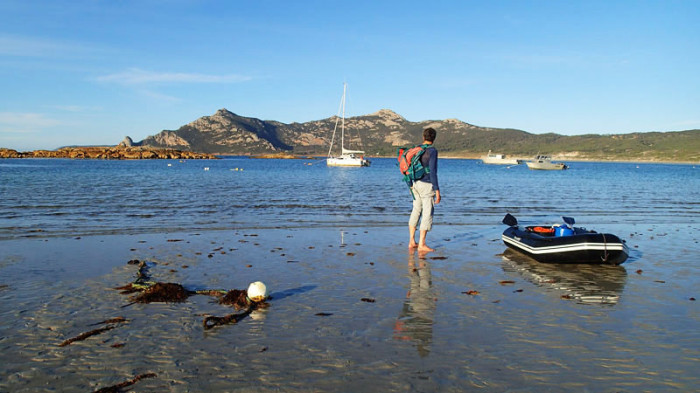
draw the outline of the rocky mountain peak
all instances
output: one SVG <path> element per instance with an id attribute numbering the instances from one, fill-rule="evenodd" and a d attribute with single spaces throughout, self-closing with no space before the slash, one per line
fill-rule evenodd
<path id="1" fill-rule="evenodd" d="M 213 116 L 221 116 L 226 117 L 237 116 L 236 114 L 224 108 L 221 109 L 217 110 Z"/>
<path id="2" fill-rule="evenodd" d="M 213 115 L 201 117 L 187 125 L 205 131 L 222 131 L 231 127 L 238 116 L 224 108 L 217 110 Z"/>
<path id="3" fill-rule="evenodd" d="M 380 110 L 376 112 L 371 114 L 370 116 L 374 116 L 379 117 L 385 120 L 396 121 L 397 121 L 401 122 L 406 121 L 403 117 L 391 110 L 387 109 L 380 109 Z"/>

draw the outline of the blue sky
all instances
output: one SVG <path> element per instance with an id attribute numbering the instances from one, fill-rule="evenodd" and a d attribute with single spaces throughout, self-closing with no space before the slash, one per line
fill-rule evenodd
<path id="1" fill-rule="evenodd" d="M 19 150 L 52 149 L 65 145 L 116 144 L 128 135 L 137 141 L 166 129 L 174 129 L 224 107 L 239 115 L 288 123 L 318 120 L 336 114 L 344 82 L 348 83 L 347 116 L 357 116 L 389 108 L 411 121 L 455 118 L 478 126 L 518 128 L 532 133 L 599 134 L 700 129 L 700 1 L 466 1 L 288 1 L 82 0 L 60 1 L 5 0 L 0 3 L 0 146 Z"/>

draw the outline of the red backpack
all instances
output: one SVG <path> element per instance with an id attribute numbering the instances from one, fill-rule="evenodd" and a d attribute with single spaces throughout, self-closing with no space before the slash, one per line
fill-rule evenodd
<path id="1" fill-rule="evenodd" d="M 423 166 L 421 160 L 422 156 L 430 145 L 425 144 L 423 145 L 415 146 L 410 148 L 404 147 L 397 148 L 397 157 L 400 170 L 404 176 L 403 180 L 408 184 L 409 188 L 415 180 L 416 181 L 423 177 L 425 174 L 430 173 L 429 168 Z"/>

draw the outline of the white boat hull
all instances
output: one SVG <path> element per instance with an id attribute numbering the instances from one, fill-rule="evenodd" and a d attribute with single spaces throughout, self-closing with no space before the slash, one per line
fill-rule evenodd
<path id="1" fill-rule="evenodd" d="M 522 163 L 522 160 L 511 158 L 507 158 L 505 154 L 491 153 L 490 149 L 486 156 L 481 157 L 481 159 L 484 164 L 501 165 L 518 165 Z"/>
<path id="2" fill-rule="evenodd" d="M 343 155 L 339 157 L 329 157 L 327 160 L 327 166 L 346 167 L 360 167 L 369 166 L 369 160 L 360 157 L 356 157 Z"/>
<path id="3" fill-rule="evenodd" d="M 497 165 L 517 165 L 521 164 L 521 160 L 505 158 L 501 159 L 497 158 L 482 157 L 481 159 L 484 164 Z"/>

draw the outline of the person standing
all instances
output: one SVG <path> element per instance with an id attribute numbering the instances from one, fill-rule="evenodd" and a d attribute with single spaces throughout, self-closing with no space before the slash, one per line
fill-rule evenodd
<path id="1" fill-rule="evenodd" d="M 433 221 L 434 205 L 440 203 L 441 197 L 438 180 L 438 152 L 436 148 L 432 146 L 436 137 L 436 131 L 432 128 L 426 128 L 423 132 L 423 145 L 428 145 L 424 153 L 421 157 L 421 162 L 424 167 L 428 169 L 427 173 L 421 178 L 414 182 L 411 187 L 414 197 L 413 206 L 409 221 L 409 232 L 410 238 L 409 245 L 409 249 L 418 249 L 419 252 L 429 252 L 435 250 L 426 244 L 426 240 L 427 232 L 431 230 Z M 419 240 L 416 244 L 415 237 L 415 233 L 418 228 L 419 221 L 420 221 L 419 234 Z"/>

